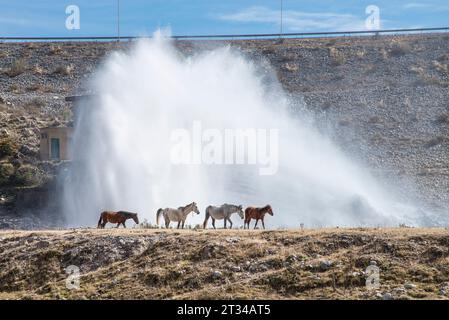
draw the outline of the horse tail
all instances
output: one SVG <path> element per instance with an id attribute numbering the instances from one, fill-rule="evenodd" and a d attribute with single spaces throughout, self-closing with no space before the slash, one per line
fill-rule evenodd
<path id="1" fill-rule="evenodd" d="M 100 218 L 97 225 L 97 228 L 100 228 L 101 226 L 101 224 L 104 212 L 103 211 L 100 215 Z"/>
<path id="2" fill-rule="evenodd" d="M 205 219 L 203 224 L 203 228 L 206 229 L 207 223 L 210 216 L 209 209 L 212 207 L 208 206 L 205 211 Z"/>
<path id="3" fill-rule="evenodd" d="M 163 211 L 162 207 L 161 209 L 160 207 L 157 211 L 156 218 L 156 222 L 158 226 L 159 224 L 160 216 L 162 215 Z"/>

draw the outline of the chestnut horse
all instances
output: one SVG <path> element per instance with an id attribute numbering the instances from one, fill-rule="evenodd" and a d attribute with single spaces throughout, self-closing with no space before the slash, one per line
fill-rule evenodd
<path id="1" fill-rule="evenodd" d="M 122 224 L 124 228 L 126 228 L 125 221 L 128 219 L 133 219 L 136 224 L 139 224 L 138 215 L 137 213 L 133 213 L 124 211 L 112 212 L 114 211 L 105 211 L 101 213 L 100 218 L 98 222 L 97 228 L 104 228 L 107 223 L 117 223 L 116 229 L 117 228 Z"/>
<path id="2" fill-rule="evenodd" d="M 273 216 L 273 212 L 271 207 L 270 205 L 266 205 L 266 206 L 260 208 L 256 207 L 248 207 L 245 209 L 244 228 L 245 230 L 246 226 L 247 226 L 249 230 L 249 226 L 251 219 L 256 219 L 256 222 L 254 228 L 255 229 L 260 219 L 262 222 L 263 229 L 265 229 L 264 221 L 264 217 L 266 213 L 268 213 Z"/>

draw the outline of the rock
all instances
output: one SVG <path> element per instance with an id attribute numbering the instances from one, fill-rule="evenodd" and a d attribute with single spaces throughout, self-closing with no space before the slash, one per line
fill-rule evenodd
<path id="1" fill-rule="evenodd" d="M 388 293 L 384 293 L 382 296 L 382 299 L 385 300 L 393 300 L 393 297 L 391 293 L 387 292 Z"/>
<path id="2" fill-rule="evenodd" d="M 230 269 L 231 271 L 236 272 L 241 272 L 241 268 L 238 266 L 231 266 Z"/>
<path id="3" fill-rule="evenodd" d="M 33 150 L 32 148 L 27 145 L 22 145 L 20 148 L 19 152 L 26 156 L 33 156 L 37 155 L 37 150 Z"/>
<path id="4" fill-rule="evenodd" d="M 203 247 L 200 252 L 200 256 L 202 260 L 210 259 L 213 255 L 215 248 L 213 245 L 207 245 Z"/>
<path id="5" fill-rule="evenodd" d="M 371 262 L 370 260 L 370 265 L 377 266 L 377 262 L 373 260 Z"/>
<path id="6" fill-rule="evenodd" d="M 260 271 L 266 271 L 270 268 L 264 263 L 263 263 L 259 265 L 258 268 Z"/>
<path id="7" fill-rule="evenodd" d="M 50 242 L 43 240 L 41 241 L 39 241 L 36 245 L 37 248 L 41 249 L 46 248 L 50 246 Z"/>
<path id="8" fill-rule="evenodd" d="M 398 288 L 394 288 L 393 291 L 396 295 L 400 295 L 405 293 L 405 291 L 406 291 L 404 287 L 396 287 Z"/>
<path id="9" fill-rule="evenodd" d="M 230 243 L 237 243 L 241 240 L 240 239 L 239 237 L 229 237 L 231 238 L 227 238 L 226 241 Z"/>
<path id="10" fill-rule="evenodd" d="M 222 272 L 221 272 L 217 270 L 216 270 L 212 272 L 212 278 L 217 279 L 221 278 L 222 276 Z"/>
<path id="11" fill-rule="evenodd" d="M 325 271 L 329 270 L 332 266 L 333 265 L 332 261 L 327 260 L 323 260 L 322 262 L 321 260 L 319 267 L 320 271 Z"/>
<path id="12" fill-rule="evenodd" d="M 404 286 L 405 289 L 410 290 L 415 289 L 417 286 L 414 284 L 410 283 L 406 283 Z"/>

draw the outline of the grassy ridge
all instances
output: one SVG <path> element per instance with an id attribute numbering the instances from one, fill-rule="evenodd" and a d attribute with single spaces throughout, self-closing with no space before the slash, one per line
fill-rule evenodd
<path id="1" fill-rule="evenodd" d="M 278 230 L 274 231 L 246 230 L 182 230 L 144 229 L 94 230 L 90 229 L 51 231 L 0 231 L 0 298 L 98 299 L 125 298 L 148 299 L 201 299 L 205 298 L 220 299 L 244 298 L 251 299 L 329 299 L 446 299 L 449 292 L 449 231 L 445 229 L 417 229 L 407 228 L 385 229 L 359 229 Z M 380 289 L 368 290 L 365 285 L 367 266 L 375 262 L 380 269 Z M 70 265 L 79 266 L 81 274 L 79 290 L 67 290 L 66 285 L 67 274 L 64 269 Z"/>

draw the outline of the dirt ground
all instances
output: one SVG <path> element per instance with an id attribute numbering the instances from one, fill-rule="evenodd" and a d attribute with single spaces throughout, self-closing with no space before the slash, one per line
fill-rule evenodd
<path id="1" fill-rule="evenodd" d="M 425 229 L 405 228 L 383 229 L 336 229 L 291 230 L 200 230 L 130 229 L 83 229 L 48 231 L 0 231 L 0 298 L 7 299 L 448 299 L 449 292 L 449 229 Z M 375 279 L 367 287 L 366 280 L 376 278 L 376 267 L 379 275 L 379 288 Z M 68 274 L 79 268 L 79 274 Z"/>

